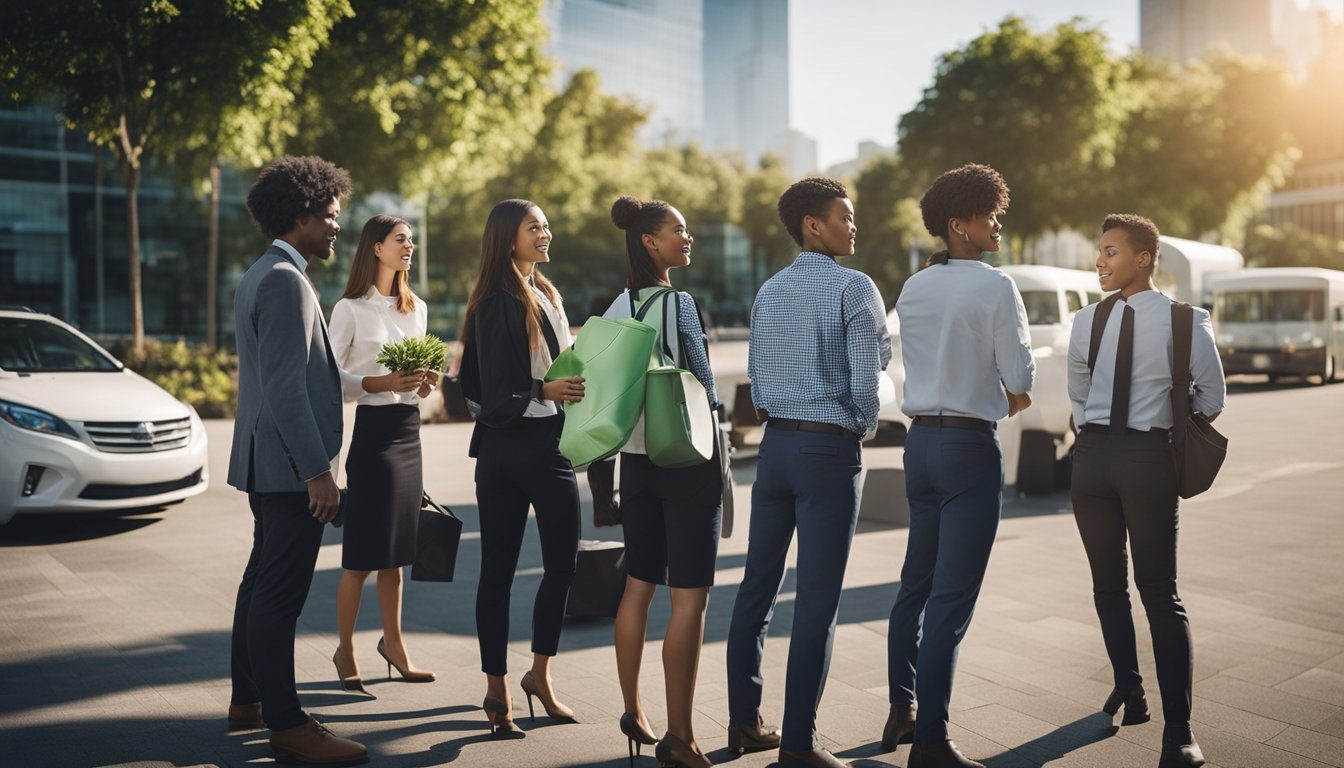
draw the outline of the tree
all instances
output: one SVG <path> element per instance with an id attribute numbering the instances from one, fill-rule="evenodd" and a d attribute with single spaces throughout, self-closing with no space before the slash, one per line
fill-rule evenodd
<path id="1" fill-rule="evenodd" d="M 749 173 L 743 185 L 742 219 L 741 226 L 753 248 L 753 261 L 754 282 L 758 287 L 776 270 L 790 263 L 798 248 L 784 227 L 778 215 L 778 199 L 794 179 L 783 160 L 776 155 L 768 154 L 761 158 L 758 168 Z"/>
<path id="2" fill-rule="evenodd" d="M 112 146 L 122 171 L 126 194 L 132 341 L 136 352 L 143 350 L 144 330 L 141 285 L 138 192 L 143 165 L 150 153 L 167 151 L 190 134 L 203 103 L 237 103 L 228 93 L 239 85 L 235 77 L 252 70 L 258 48 L 240 44 L 240 39 L 258 41 L 249 25 L 266 22 L 283 41 L 296 27 L 275 22 L 294 13 L 323 16 L 343 4 L 314 0 L 301 4 L 240 0 L 185 6 L 166 0 L 12 0 L 0 7 L 0 28 L 5 32 L 0 48 L 0 71 L 14 99 L 53 101 L 70 124 L 86 131 L 94 144 Z"/>
<path id="3" fill-rule="evenodd" d="M 910 255 L 915 250 L 931 252 L 936 246 L 924 229 L 918 203 L 922 189 L 913 188 L 900 157 L 877 157 L 860 172 L 851 192 L 854 198 L 856 224 L 858 231 L 856 254 L 847 264 L 868 274 L 875 282 L 888 307 L 893 305 L 905 280 L 910 274 Z"/>
<path id="4" fill-rule="evenodd" d="M 1126 67 L 1108 54 L 1104 33 L 1077 20 L 1061 24 L 1045 34 L 1033 34 L 1020 17 L 1007 17 L 998 28 L 941 57 L 933 82 L 915 108 L 901 118 L 898 131 L 899 151 L 915 188 L 924 189 L 939 173 L 968 162 L 988 163 L 1002 173 L 1012 190 L 1012 204 L 1003 224 L 1018 253 L 1025 241 L 1042 233 L 1093 219 L 1097 204 L 1086 194 L 1099 176 L 1113 166 L 1117 132 L 1125 111 Z"/>
<path id="5" fill-rule="evenodd" d="M 1337 240 L 1290 225 L 1280 228 L 1263 224 L 1252 228 L 1248 233 L 1242 250 L 1249 267 L 1322 267 L 1330 269 L 1344 270 L 1344 240 Z"/>

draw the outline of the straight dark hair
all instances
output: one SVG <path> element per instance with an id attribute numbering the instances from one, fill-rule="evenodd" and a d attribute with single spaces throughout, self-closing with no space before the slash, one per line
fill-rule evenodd
<path id="1" fill-rule="evenodd" d="M 535 296 L 526 284 L 526 280 L 513 263 L 513 247 L 519 228 L 530 210 L 538 207 L 531 201 L 520 199 L 508 199 L 496 204 L 488 216 L 483 234 L 479 270 L 468 303 L 461 338 L 464 342 L 471 337 L 474 315 L 484 301 L 497 290 L 502 290 L 522 302 L 525 308 L 530 349 L 538 349 L 543 344 L 540 323 L 541 308 Z M 562 304 L 559 293 L 534 264 L 531 281 L 557 308 Z"/>
<path id="2" fill-rule="evenodd" d="M 411 226 L 404 219 L 387 214 L 378 214 L 368 220 L 364 226 L 356 249 L 346 287 L 342 297 L 352 299 L 363 298 L 376 280 L 378 272 L 378 261 L 373 247 L 382 241 L 399 225 Z M 394 278 L 392 293 L 397 299 L 397 310 L 402 314 L 407 314 L 414 310 L 416 298 L 410 289 L 408 271 L 398 271 Z"/>

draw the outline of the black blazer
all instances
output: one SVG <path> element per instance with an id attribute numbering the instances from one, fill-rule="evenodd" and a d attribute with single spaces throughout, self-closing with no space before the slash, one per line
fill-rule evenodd
<path id="1" fill-rule="evenodd" d="M 459 375 L 464 396 L 480 406 L 469 448 L 469 457 L 476 457 L 482 428 L 505 429 L 518 427 L 530 402 L 541 398 L 542 381 L 531 376 L 531 357 L 526 321 L 526 309 L 521 300 L 500 289 L 487 297 L 478 308 L 472 320 L 473 331 L 465 342 Z M 554 358 L 560 352 L 547 316 L 542 311 L 540 321 Z"/>

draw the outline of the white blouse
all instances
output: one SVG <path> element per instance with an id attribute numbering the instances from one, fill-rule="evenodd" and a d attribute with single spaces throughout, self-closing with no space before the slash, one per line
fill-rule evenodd
<path id="1" fill-rule="evenodd" d="M 568 319 L 562 304 L 558 306 L 552 304 L 546 294 L 534 286 L 530 286 L 539 305 L 549 321 L 556 335 L 559 348 L 562 352 L 573 344 Z M 538 348 L 531 350 L 530 366 L 533 378 L 543 380 L 553 361 L 544 339 Z M 523 415 L 528 418 L 544 418 L 559 414 L 559 407 L 557 403 L 547 400 L 531 400 Z"/>
<path id="2" fill-rule="evenodd" d="M 409 337 L 425 335 L 427 327 L 427 309 L 425 303 L 417 298 L 412 312 L 403 315 L 396 308 L 397 298 L 380 294 L 374 286 L 360 299 L 342 298 L 333 308 L 329 328 L 329 335 L 336 360 L 342 370 L 360 377 L 383 375 L 391 371 L 374 361 L 384 344 Z M 417 392 L 365 392 L 358 382 L 346 381 L 343 376 L 344 400 L 362 405 L 419 404 Z"/>

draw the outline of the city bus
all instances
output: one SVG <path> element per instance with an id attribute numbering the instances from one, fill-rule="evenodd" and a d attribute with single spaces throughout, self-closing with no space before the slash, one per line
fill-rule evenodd
<path id="1" fill-rule="evenodd" d="M 1272 382 L 1283 376 L 1317 377 L 1323 385 L 1340 376 L 1339 366 L 1344 360 L 1344 271 L 1315 268 L 1259 268 L 1215 276 L 1210 282 L 1214 304 L 1212 320 L 1222 363 L 1227 374 L 1267 374 Z"/>

